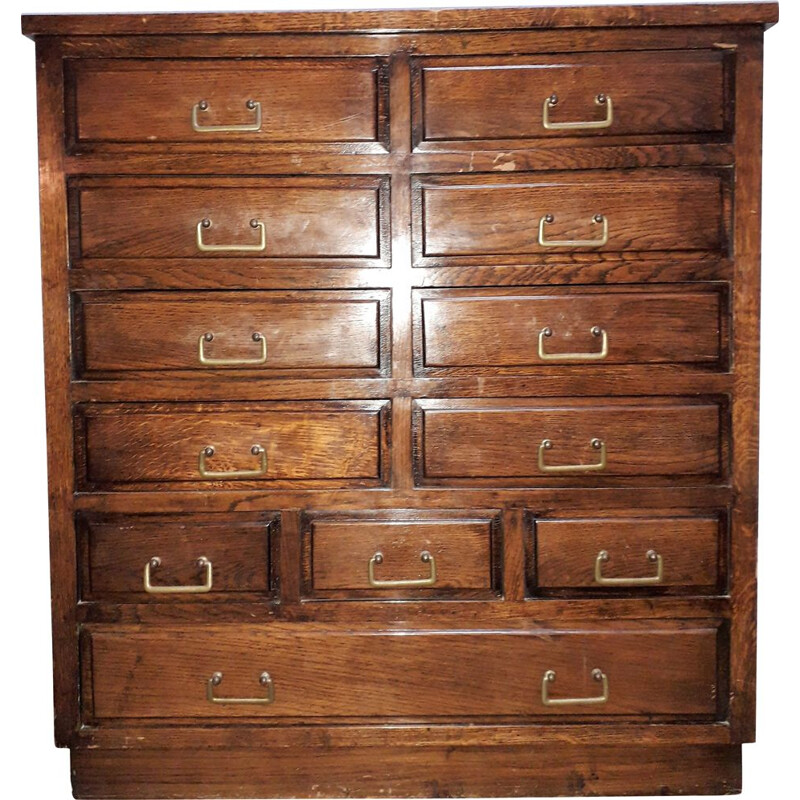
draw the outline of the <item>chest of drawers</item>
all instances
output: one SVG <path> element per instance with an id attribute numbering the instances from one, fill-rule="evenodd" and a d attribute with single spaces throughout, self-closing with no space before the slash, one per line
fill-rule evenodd
<path id="1" fill-rule="evenodd" d="M 759 304 L 760 103 L 763 30 L 778 19 L 772 3 L 461 11 L 24 17 L 23 30 L 36 39 L 51 523 L 56 743 L 70 749 L 76 797 L 471 796 L 729 793 L 741 786 L 741 744 L 754 740 Z"/>

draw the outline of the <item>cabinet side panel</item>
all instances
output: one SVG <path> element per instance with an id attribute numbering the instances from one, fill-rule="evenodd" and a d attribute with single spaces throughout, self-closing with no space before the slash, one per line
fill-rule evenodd
<path id="1" fill-rule="evenodd" d="M 734 209 L 734 247 L 735 269 L 732 298 L 734 321 L 734 389 L 732 405 L 732 479 L 735 501 L 732 509 L 731 570 L 732 617 L 731 626 L 730 718 L 733 741 L 752 742 L 755 737 L 756 650 L 756 560 L 757 553 L 760 306 L 760 277 L 762 78 L 763 32 L 755 28 L 749 39 L 740 41 L 736 55 L 735 128 L 736 186 Z"/>
<path id="2" fill-rule="evenodd" d="M 70 414 L 70 324 L 68 307 L 66 190 L 62 159 L 64 106 L 61 41 L 45 36 L 36 42 L 41 232 L 41 262 L 43 289 L 45 380 L 47 411 L 47 448 L 51 566 L 51 592 L 53 639 L 55 721 L 55 739 L 58 746 L 69 746 L 78 718 L 78 650 L 75 615 L 77 593 L 75 537 L 72 516 L 73 482 L 73 449 Z"/>

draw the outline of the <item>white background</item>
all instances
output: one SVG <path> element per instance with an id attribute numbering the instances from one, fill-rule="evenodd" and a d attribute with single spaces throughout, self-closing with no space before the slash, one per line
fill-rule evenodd
<path id="1" fill-rule="evenodd" d="M 3 500 L 0 522 L 0 581 L 2 620 L 0 635 L 0 747 L 3 761 L 0 786 L 4 798 L 44 798 L 58 800 L 70 797 L 68 752 L 52 747 L 51 673 L 46 470 L 39 258 L 34 59 L 34 44 L 20 35 L 20 13 L 196 11 L 426 7 L 426 3 L 342 0 L 342 4 L 321 0 L 285 2 L 277 5 L 222 1 L 69 0 L 62 3 L 44 0 L 26 4 L 3 0 L 1 28 L 0 130 L 3 136 L 0 235 L 0 373 L 5 377 L 0 393 L 3 427 L 0 437 L 0 484 Z M 800 351 L 800 201 L 800 86 L 797 53 L 800 3 L 784 0 L 781 22 L 766 34 L 764 175 L 761 477 L 759 578 L 758 743 L 744 747 L 744 798 L 784 798 L 796 784 L 798 699 L 800 695 L 800 649 L 795 645 L 799 623 L 795 601 L 800 570 L 798 507 L 800 458 L 798 355 Z M 512 2 L 431 0 L 434 6 L 540 5 Z M 551 0 L 546 5 L 577 5 Z"/>

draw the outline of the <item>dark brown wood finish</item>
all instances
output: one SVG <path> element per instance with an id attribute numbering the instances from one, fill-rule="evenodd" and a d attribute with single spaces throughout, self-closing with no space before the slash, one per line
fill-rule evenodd
<path id="1" fill-rule="evenodd" d="M 778 20 L 774 3 L 390 12 L 24 17 L 23 30 L 37 41 L 57 745 L 72 747 L 74 791 L 78 797 L 489 795 L 731 792 L 741 787 L 741 744 L 754 738 L 761 59 L 763 29 Z M 274 704 L 210 703 L 207 679 L 221 671 L 214 698 L 268 697 L 267 669 L 275 688 Z M 542 704 L 543 673 L 555 670 L 546 697 L 595 699 L 605 691 L 595 667 L 607 676 L 605 703 Z M 601 122 L 611 99 L 613 121 L 607 127 L 559 128 L 559 122 Z"/>

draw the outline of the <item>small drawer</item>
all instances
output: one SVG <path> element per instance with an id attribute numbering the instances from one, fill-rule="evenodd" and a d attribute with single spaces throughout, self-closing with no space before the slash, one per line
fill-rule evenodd
<path id="1" fill-rule="evenodd" d="M 232 483 L 285 488 L 310 485 L 322 488 L 383 485 L 387 477 L 388 418 L 390 403 L 384 400 L 350 400 L 333 402 L 213 403 L 205 405 L 159 404 L 87 404 L 80 406 L 76 417 L 77 473 L 82 486 L 100 488 L 171 485 L 222 487 Z"/>
<path id="2" fill-rule="evenodd" d="M 718 675 L 718 629 L 714 623 L 644 623 L 635 621 L 608 626 L 548 626 L 543 622 L 534 630 L 357 630 L 287 624 L 136 628 L 123 626 L 95 627 L 83 633 L 86 674 L 83 716 L 86 724 L 129 719 L 216 721 L 241 718 L 310 719 L 317 718 L 411 720 L 494 718 L 576 717 L 603 720 L 668 718 L 716 719 L 725 691 Z"/>
<path id="3" fill-rule="evenodd" d="M 298 377 L 375 377 L 388 374 L 390 338 L 389 321 L 389 290 L 344 292 L 174 292 L 166 293 L 130 292 L 88 292 L 75 294 L 74 330 L 77 359 L 85 376 L 134 371 L 170 373 L 192 370 L 245 370 L 262 374 Z"/>
<path id="4" fill-rule="evenodd" d="M 413 182 L 414 204 L 414 264 L 421 267 L 460 265 L 525 264 L 552 254 L 561 259 L 568 253 L 595 255 L 640 252 L 699 251 L 727 255 L 729 244 L 729 212 L 728 179 L 719 171 L 679 169 L 645 169 L 633 172 L 604 171 L 437 176 L 416 177 Z"/>
<path id="5" fill-rule="evenodd" d="M 682 479 L 705 480 L 722 478 L 726 464 L 723 403 L 681 398 L 602 398 L 543 400 L 505 398 L 493 400 L 461 399 L 415 401 L 414 414 L 416 482 L 423 485 L 458 485 L 537 486 L 565 480 L 591 485 Z"/>
<path id="6" fill-rule="evenodd" d="M 80 554 L 81 599 L 85 601 L 142 602 L 211 601 L 246 595 L 256 595 L 260 598 L 273 593 L 272 570 L 276 560 L 272 554 L 278 543 L 279 515 L 266 513 L 241 513 L 237 514 L 135 515 L 86 515 L 78 518 L 78 534 Z"/>
<path id="7" fill-rule="evenodd" d="M 414 89 L 414 144 L 420 149 L 472 148 L 483 143 L 510 148 L 524 146 L 533 138 L 538 146 L 548 139 L 626 137 L 650 137 L 662 142 L 669 135 L 721 135 L 729 124 L 725 113 L 726 55 L 721 50 L 661 51 L 575 53 L 540 56 L 423 58 L 411 60 Z"/>
<path id="8" fill-rule="evenodd" d="M 117 149 L 125 145 L 151 148 L 177 145 L 183 150 L 241 146 L 274 149 L 332 149 L 350 152 L 382 152 L 388 145 L 388 91 L 387 64 L 384 59 L 353 57 L 346 59 L 194 59 L 190 60 L 80 59 L 67 61 L 67 117 L 72 146 L 80 150 Z"/>
<path id="9" fill-rule="evenodd" d="M 533 593 L 549 593 L 574 592 L 600 594 L 635 591 L 649 593 L 715 593 L 724 589 L 725 519 L 719 514 L 703 516 L 642 516 L 576 519 L 532 519 L 532 554 L 529 584 Z"/>
<path id="10" fill-rule="evenodd" d="M 501 593 L 502 546 L 499 513 L 473 512 L 395 512 L 389 517 L 338 517 L 312 516 L 308 518 L 304 535 L 304 560 L 305 594 L 312 597 L 349 599 L 436 598 L 490 598 Z"/>
<path id="11" fill-rule="evenodd" d="M 727 366 L 727 321 L 725 297 L 718 288 L 681 291 L 626 291 L 605 287 L 601 290 L 585 289 L 544 290 L 524 289 L 471 289 L 415 290 L 415 372 L 422 375 L 451 372 L 504 374 L 523 373 L 538 367 L 569 365 L 639 365 L 664 363 L 689 364 L 718 368 Z"/>
<path id="12" fill-rule="evenodd" d="M 82 178 L 70 185 L 71 251 L 73 268 L 114 259 L 163 260 L 248 259 L 289 262 L 296 266 L 388 266 L 388 178 L 370 177 L 285 177 L 225 179 L 197 178 Z"/>

